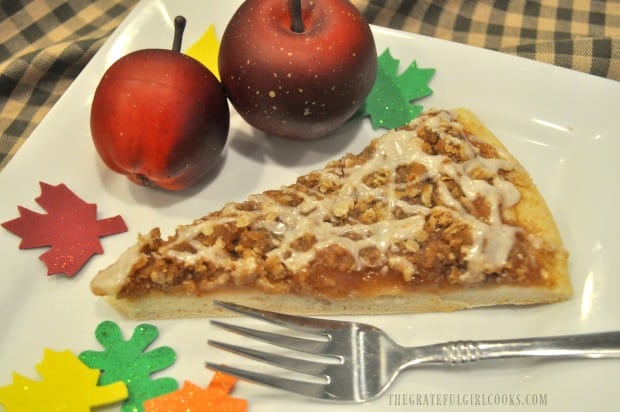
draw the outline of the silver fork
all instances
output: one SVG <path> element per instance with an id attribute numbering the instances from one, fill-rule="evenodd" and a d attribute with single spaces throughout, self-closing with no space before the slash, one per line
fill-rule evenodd
<path id="1" fill-rule="evenodd" d="M 208 340 L 209 344 L 250 358 L 320 378 L 309 380 L 293 379 L 207 362 L 207 367 L 246 380 L 314 398 L 341 402 L 360 403 L 379 397 L 403 370 L 425 364 L 458 364 L 490 359 L 526 357 L 533 358 L 620 358 L 620 331 L 600 333 L 505 340 L 475 341 L 456 341 L 409 348 L 398 345 L 380 329 L 369 324 L 295 316 L 251 308 L 231 303 L 216 301 L 217 305 L 243 315 L 269 322 L 276 325 L 315 335 L 316 340 L 267 332 L 234 325 L 211 319 L 212 324 L 248 337 L 297 351 L 320 356 L 326 361 L 285 356 L 221 342 Z"/>

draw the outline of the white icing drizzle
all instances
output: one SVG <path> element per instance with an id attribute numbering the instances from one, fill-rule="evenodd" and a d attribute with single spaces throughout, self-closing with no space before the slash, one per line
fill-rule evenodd
<path id="1" fill-rule="evenodd" d="M 276 248 L 268 252 L 268 256 L 275 254 L 291 272 L 301 270 L 313 260 L 317 250 L 336 244 L 351 253 L 358 269 L 367 264 L 360 256 L 360 251 L 368 247 L 379 248 L 382 257 L 376 266 L 388 266 L 401 271 L 406 279 L 410 279 L 416 271 L 406 259 L 389 253 L 397 242 L 414 241 L 423 229 L 430 207 L 410 204 L 397 196 L 397 189 L 403 189 L 406 183 L 399 184 L 390 178 L 387 184 L 376 187 L 367 186 L 362 179 L 374 171 L 385 170 L 393 176 L 399 166 L 417 162 L 426 168 L 425 178 L 433 182 L 443 205 L 439 206 L 470 227 L 473 240 L 466 253 L 467 271 L 460 279 L 464 282 L 477 282 L 484 279 L 484 274 L 499 270 L 506 261 L 513 244 L 518 228 L 505 224 L 502 220 L 502 209 L 511 207 L 519 201 L 520 194 L 513 184 L 503 178 L 498 171 L 512 169 L 516 164 L 501 158 L 483 158 L 470 142 L 448 134 L 449 129 L 462 130 L 462 126 L 451 112 L 440 111 L 422 115 L 410 125 L 413 130 L 393 130 L 377 140 L 375 154 L 364 163 L 339 170 L 327 169 L 316 171 L 324 182 L 332 181 L 340 186 L 337 191 L 326 196 L 319 192 L 307 194 L 296 192 L 305 199 L 298 208 L 284 206 L 263 194 L 249 197 L 260 202 L 261 209 L 253 211 L 239 211 L 234 203 L 226 206 L 219 221 L 208 220 L 198 224 L 180 228 L 177 241 L 159 249 L 163 255 L 177 259 L 190 266 L 201 260 L 208 260 L 235 273 L 246 274 L 257 264 L 253 259 L 232 261 L 221 245 L 206 246 L 195 237 L 201 232 L 209 235 L 214 225 L 230 221 L 238 221 L 237 226 L 251 224 L 252 228 L 270 231 L 278 241 Z M 373 224 L 365 224 L 348 220 L 346 224 L 340 226 L 330 223 L 336 218 L 346 216 L 360 198 L 386 203 L 388 211 L 401 210 L 409 216 L 398 220 L 394 215 Z M 462 163 L 455 162 L 445 155 L 431 155 L 422 150 L 423 141 L 415 132 L 423 123 L 448 144 L 458 147 L 462 156 L 467 159 Z M 465 207 L 450 192 L 443 181 L 446 177 L 457 183 L 466 198 L 472 202 L 477 198 L 483 198 L 489 209 L 488 218 L 483 221 L 468 213 Z M 312 233 L 317 241 L 310 250 L 301 252 L 291 249 L 291 243 L 306 233 Z M 174 251 L 175 245 L 187 241 L 197 252 Z M 486 178 L 475 178 L 480 172 Z"/>

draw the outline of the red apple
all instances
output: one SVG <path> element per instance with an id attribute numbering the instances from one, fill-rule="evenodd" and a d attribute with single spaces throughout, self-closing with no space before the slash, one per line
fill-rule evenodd
<path id="1" fill-rule="evenodd" d="M 222 85 L 206 67 L 196 60 L 179 52 L 184 19 L 177 17 L 173 50 L 155 49 L 145 49 L 128 54 L 117 61 L 106 71 L 95 92 L 91 109 L 91 133 L 97 151 L 106 165 L 112 170 L 125 175 L 134 183 L 174 190 L 186 188 L 202 178 L 212 167 L 225 146 L 229 129 L 229 112 L 228 103 Z"/>
<path id="2" fill-rule="evenodd" d="M 373 85 L 377 69 L 377 55 L 374 40 L 369 26 L 357 9 L 348 0 L 303 0 L 300 5 L 299 0 L 246 0 L 235 13 L 224 32 L 220 46 L 219 69 L 222 82 L 233 106 L 248 123 L 270 134 L 292 139 L 309 140 L 324 136 L 345 122 L 363 103 Z"/>

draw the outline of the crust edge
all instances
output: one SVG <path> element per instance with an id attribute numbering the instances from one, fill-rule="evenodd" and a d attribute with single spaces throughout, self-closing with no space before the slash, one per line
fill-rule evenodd
<path id="1" fill-rule="evenodd" d="M 213 300 L 230 301 L 239 304 L 277 312 L 292 313 L 300 315 L 374 315 L 407 314 L 435 312 L 445 312 L 493 306 L 518 306 L 557 302 L 565 300 L 570 296 L 570 292 L 563 288 L 529 288 L 509 286 L 489 288 L 484 294 L 480 289 L 469 289 L 439 294 L 426 292 L 396 296 L 386 295 L 361 299 L 331 299 L 294 295 L 278 295 L 276 299 L 270 299 L 269 295 L 259 292 L 247 291 L 242 294 L 235 292 L 220 292 L 202 296 L 180 295 L 166 295 L 160 292 L 148 294 L 138 301 L 107 296 L 104 300 L 129 319 L 139 320 L 219 317 L 233 314 L 214 305 Z"/>

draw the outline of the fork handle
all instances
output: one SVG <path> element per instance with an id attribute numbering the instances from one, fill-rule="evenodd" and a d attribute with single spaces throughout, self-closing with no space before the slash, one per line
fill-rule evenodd
<path id="1" fill-rule="evenodd" d="M 466 363 L 486 359 L 521 358 L 519 357 L 540 358 L 605 358 L 620 357 L 620 331 L 571 335 L 529 338 L 523 339 L 476 341 L 455 341 L 424 347 L 430 351 L 426 361 L 432 363 Z"/>

